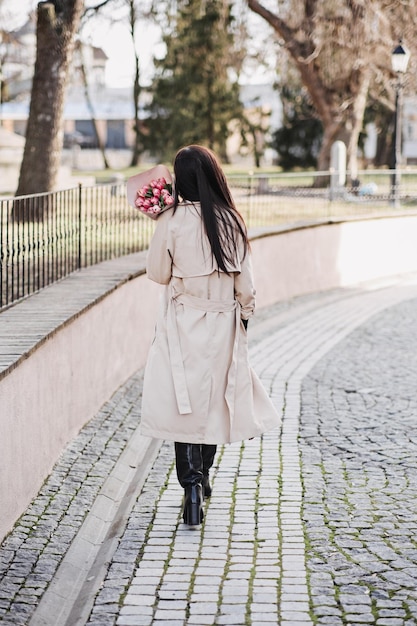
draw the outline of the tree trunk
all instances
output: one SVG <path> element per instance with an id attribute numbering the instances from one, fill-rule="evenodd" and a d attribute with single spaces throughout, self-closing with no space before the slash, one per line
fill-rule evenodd
<path id="1" fill-rule="evenodd" d="M 140 114 L 139 101 L 141 89 L 140 80 L 140 70 L 138 54 L 135 49 L 135 73 L 133 91 L 134 117 L 134 123 L 133 127 L 135 135 L 132 156 L 130 165 L 133 167 L 138 166 L 143 149 L 141 136 L 140 121 L 139 112 Z M 132 35 L 133 45 L 135 45 L 134 41 L 134 30 Z"/>
<path id="2" fill-rule="evenodd" d="M 352 180 L 357 179 L 358 173 L 358 164 L 357 155 L 359 135 L 362 128 L 364 115 L 367 99 L 370 78 L 368 72 L 363 72 L 357 76 L 357 85 L 354 90 L 354 95 L 342 115 L 339 110 L 333 110 L 330 106 L 324 119 L 323 127 L 324 131 L 322 144 L 318 159 L 318 170 L 323 171 L 328 170 L 330 165 L 330 153 L 332 145 L 335 141 L 341 140 L 345 143 L 347 152 L 347 166 Z"/>
<path id="3" fill-rule="evenodd" d="M 37 50 L 25 147 L 16 194 L 18 196 L 51 191 L 55 187 L 60 161 L 63 139 L 62 123 L 65 91 L 74 44 L 74 37 L 77 32 L 83 7 L 83 0 L 51 0 L 38 3 L 37 20 Z M 24 202 L 19 201 L 14 208 L 14 219 L 29 219 Z M 42 206 L 40 202 L 38 209 L 37 220 L 42 218 Z"/>
<path id="4" fill-rule="evenodd" d="M 318 171 L 325 172 L 329 170 L 330 166 L 330 157 L 331 147 L 335 141 L 340 140 L 344 141 L 346 143 L 342 125 L 336 121 L 331 122 L 333 123 L 323 124 L 323 138 L 317 162 L 317 167 Z"/>
<path id="5" fill-rule="evenodd" d="M 358 150 L 359 136 L 362 129 L 370 82 L 370 73 L 366 69 L 361 76 L 361 80 L 357 90 L 355 98 L 351 109 L 350 122 L 351 127 L 349 141 L 347 145 L 347 167 L 350 173 L 351 182 L 358 179 Z"/>
<path id="6" fill-rule="evenodd" d="M 140 68 L 139 57 L 136 48 L 136 34 L 137 8 L 134 0 L 129 0 L 129 14 L 130 32 L 134 54 L 135 68 L 133 91 L 134 119 L 133 123 L 134 137 L 134 143 L 130 165 L 132 167 L 139 165 L 141 155 L 143 151 L 143 146 L 141 129 L 140 124 L 140 107 L 139 103 L 141 91 L 140 76 Z"/>
<path id="7" fill-rule="evenodd" d="M 83 48 L 81 42 L 79 42 L 78 47 L 80 58 L 80 68 L 86 102 L 87 106 L 89 110 L 94 133 L 97 145 L 102 156 L 104 167 L 106 170 L 110 168 L 107 158 L 104 144 L 99 132 L 93 104 L 90 94 L 89 82 L 84 62 Z"/>

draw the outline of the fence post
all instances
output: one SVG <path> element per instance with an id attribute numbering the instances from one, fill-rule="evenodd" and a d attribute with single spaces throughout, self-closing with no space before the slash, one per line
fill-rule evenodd
<path id="1" fill-rule="evenodd" d="M 79 183 L 78 188 L 78 229 L 79 233 L 78 240 L 78 269 L 81 269 L 82 265 L 82 183 Z"/>
<path id="2" fill-rule="evenodd" d="M 341 141 L 335 141 L 331 147 L 331 165 L 330 170 L 331 174 L 330 187 L 330 200 L 334 200 L 336 197 L 340 197 L 343 194 L 344 186 L 346 182 L 346 145 Z"/>
<path id="3" fill-rule="evenodd" d="M 252 207 L 253 201 L 253 191 L 254 193 L 253 184 L 254 180 L 253 179 L 253 172 L 249 170 L 248 176 L 249 186 L 248 184 L 249 190 L 249 195 L 248 212 L 247 227 L 250 228 L 251 226 Z"/>

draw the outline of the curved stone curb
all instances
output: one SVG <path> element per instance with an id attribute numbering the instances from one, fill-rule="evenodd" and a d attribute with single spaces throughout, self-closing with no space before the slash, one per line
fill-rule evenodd
<path id="1" fill-rule="evenodd" d="M 98 590 L 98 586 L 106 573 L 109 560 L 111 560 L 132 507 L 142 488 L 148 473 L 156 458 L 161 442 L 141 436 L 136 430 L 99 493 L 76 537 L 67 552 L 51 583 L 42 598 L 28 626 L 49 626 L 53 624 L 66 624 L 85 623 L 91 608 L 92 601 Z"/>

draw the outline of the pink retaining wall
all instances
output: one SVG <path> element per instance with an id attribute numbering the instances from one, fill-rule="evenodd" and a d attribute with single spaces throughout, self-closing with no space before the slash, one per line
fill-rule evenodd
<path id="1" fill-rule="evenodd" d="M 379 278 L 417 271 L 417 216 L 345 221 L 306 227 L 302 227 L 255 239 L 251 242 L 257 297 L 257 306 L 261 307 L 299 295 L 352 285 Z"/>
<path id="2" fill-rule="evenodd" d="M 138 275 L 112 290 L 95 304 L 64 324 L 24 360 L 0 378 L 0 503 L 0 539 L 8 532 L 36 494 L 65 446 L 111 396 L 134 372 L 143 367 L 152 337 L 160 287 L 151 282 L 138 268 Z M 342 286 L 347 286 L 382 277 L 417 271 L 417 216 L 341 222 L 304 227 L 285 228 L 253 236 L 252 249 L 258 308 L 299 295 Z"/>
<path id="3" fill-rule="evenodd" d="M 8 532 L 39 490 L 65 446 L 98 411 L 103 404 L 134 372 L 143 367 L 153 334 L 159 289 L 143 274 L 123 284 L 93 306 L 66 324 L 44 342 L 7 375 L 0 379 L 0 539 Z"/>

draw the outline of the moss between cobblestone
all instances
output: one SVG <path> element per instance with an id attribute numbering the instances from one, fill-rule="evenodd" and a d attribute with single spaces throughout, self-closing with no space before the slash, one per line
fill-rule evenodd
<path id="1" fill-rule="evenodd" d="M 253 600 L 253 586 L 256 573 L 256 562 L 259 544 L 258 533 L 259 498 L 260 479 L 262 463 L 263 441 L 263 437 L 260 438 L 259 455 L 259 468 L 256 480 L 255 503 L 254 513 L 255 519 L 255 531 L 253 555 L 253 560 L 250 575 L 248 589 L 248 596 L 246 605 L 245 626 L 250 626 L 252 622 L 251 617 L 251 607 Z"/>
<path id="2" fill-rule="evenodd" d="M 146 530 L 144 540 L 138 552 L 138 554 L 135 560 L 135 568 L 137 568 L 141 561 L 152 530 L 154 521 L 157 513 L 157 506 L 155 506 L 152 518 Z M 165 482 L 162 485 L 158 493 L 158 502 L 163 494 L 167 489 L 170 475 L 173 470 L 174 462 L 169 469 Z M 130 586 L 131 582 L 130 579 L 125 587 L 123 591 L 120 595 L 118 604 L 120 608 L 122 607 Z M 155 603 L 153 606 L 157 603 L 158 599 L 159 586 L 155 596 Z M 165 574 L 167 568 L 167 564 L 169 561 L 169 557 L 167 558 L 165 565 L 164 572 Z M 169 556 L 170 556 L 172 553 L 173 543 L 172 541 Z"/>
<path id="3" fill-rule="evenodd" d="M 278 519 L 278 537 L 279 547 L 278 556 L 280 579 L 280 583 L 277 589 L 277 614 L 279 622 L 281 621 L 282 583 L 283 576 L 282 559 L 282 551 L 283 539 L 282 528 L 280 519 Z M 278 449 L 279 467 L 280 471 L 278 481 L 278 511 L 281 511 L 281 505 L 283 485 L 282 475 L 283 461 L 282 443 L 283 421 L 280 428 L 280 433 Z M 284 402 L 281 409 L 282 413 L 284 417 L 286 404 L 285 401 L 286 395 L 284 393 Z"/>
<path id="4" fill-rule="evenodd" d="M 237 487 L 238 471 L 234 481 L 233 488 L 231 494 L 232 500 L 232 504 L 230 509 L 229 520 L 229 538 L 227 548 L 227 555 L 225 567 L 217 603 L 217 610 L 216 619 L 220 614 L 220 609 L 223 599 L 223 585 L 225 581 L 230 570 L 230 564 L 229 559 L 231 544 L 231 529 L 233 525 L 235 517 L 236 495 Z M 239 467 L 241 462 L 244 446 L 243 442 L 240 449 L 239 460 Z"/>
<path id="5" fill-rule="evenodd" d="M 305 551 L 306 582 L 309 596 L 309 614 L 313 624 L 317 624 L 317 617 L 314 615 L 313 608 L 311 586 L 311 578 L 310 571 L 308 567 L 308 560 L 307 555 L 314 552 L 313 548 L 308 535 L 305 520 L 305 505 L 304 507 L 305 499 L 305 485 L 302 468 L 303 468 L 302 458 L 302 454 L 300 450 L 299 454 L 300 460 L 300 472 L 301 494 L 301 508 L 300 513 L 303 532 Z M 298 436 L 298 440 L 300 440 L 300 436 Z"/>
<path id="6" fill-rule="evenodd" d="M 168 554 L 166 560 L 164 564 L 163 573 L 159 584 L 156 589 L 155 597 L 155 601 L 153 606 L 154 610 L 160 598 L 159 594 L 161 587 L 162 582 L 166 573 L 168 569 L 171 558 L 173 553 L 175 541 L 175 535 L 173 535 Z M 165 482 L 162 486 L 159 492 L 159 501 L 166 490 L 167 490 L 170 476 L 173 471 L 175 466 L 175 462 L 173 462 L 167 474 L 167 477 Z M 149 531 L 148 535 L 143 545 L 144 548 L 147 544 L 147 541 L 153 524 L 150 524 L 148 529 Z M 155 507 L 155 514 L 158 508 Z"/>
<path id="7" fill-rule="evenodd" d="M 193 570 L 190 576 L 190 583 L 188 588 L 186 602 L 187 600 L 186 613 L 186 622 L 189 618 L 191 613 L 191 600 L 195 585 L 196 579 L 196 571 L 201 560 L 201 555 L 204 536 L 205 529 L 206 517 L 204 517 L 200 532 L 201 536 L 200 544 L 195 563 Z M 224 452 L 223 447 L 218 455 L 219 462 L 220 461 Z"/>
<path id="8" fill-rule="evenodd" d="M 349 499 L 347 491 L 345 491 L 343 497 L 343 501 L 345 502 L 348 514 L 351 515 L 354 513 L 355 509 L 354 505 L 349 501 Z M 343 463 L 343 470 L 342 474 L 347 484 L 351 490 L 353 486 L 350 480 L 349 479 L 349 475 L 345 463 Z"/>
<path id="9" fill-rule="evenodd" d="M 336 541 L 336 534 L 329 517 L 329 507 L 320 503 L 324 509 L 323 521 L 329 530 L 329 541 L 339 553 L 343 555 L 344 559 L 348 562 L 356 564 L 357 562 L 352 554 L 338 545 Z M 357 580 L 356 585 L 364 588 L 370 597 L 370 605 L 369 610 L 373 617 L 375 625 L 380 618 L 380 614 L 377 601 L 377 597 L 378 587 L 370 583 L 368 579 L 365 581 Z M 338 610 L 340 611 L 340 620 L 345 625 L 350 624 L 352 615 L 345 609 L 341 600 L 341 593 L 340 588 L 335 579 L 334 573 L 331 572 L 333 583 L 334 596 Z M 349 488 L 344 492 L 342 499 L 350 516 L 355 515 L 356 509 L 349 499 L 349 493 L 355 493 L 355 486 L 350 480 L 345 466 L 342 474 Z M 322 561 L 323 555 L 315 549 L 313 544 L 310 540 L 305 523 L 303 521 L 304 534 L 306 549 L 306 555 L 315 556 Z M 415 616 L 404 600 L 401 604 L 405 614 L 401 619 L 403 624 L 410 620 L 409 624 L 414 624 Z M 320 622 L 320 618 L 314 614 L 314 606 L 310 599 L 310 604 L 311 608 L 310 613 L 312 621 L 316 624 Z M 373 512 L 370 522 L 371 527 L 383 517 Z M 386 537 L 384 543 L 401 557 L 401 551 L 397 550 Z M 355 532 L 350 535 L 362 542 L 360 528 L 357 528 Z M 307 565 L 307 582 L 311 598 L 311 575 Z M 327 473 L 323 463 L 319 466 L 323 476 L 326 481 Z M 387 592 L 389 597 L 393 598 L 396 592 L 392 590 Z M 305 490 L 304 482 L 301 476 L 303 495 L 303 502 Z M 363 477 L 365 484 L 369 482 L 368 478 L 365 473 Z M 303 507 L 303 520 L 305 519 Z"/>

